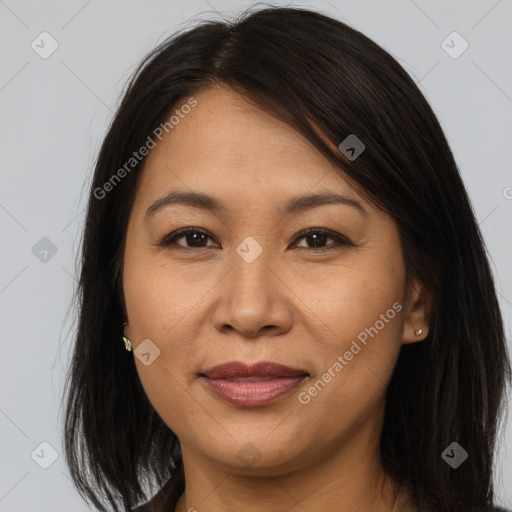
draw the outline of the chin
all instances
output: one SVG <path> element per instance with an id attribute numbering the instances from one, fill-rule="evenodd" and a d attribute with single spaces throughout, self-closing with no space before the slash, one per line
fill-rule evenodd
<path id="1" fill-rule="evenodd" d="M 221 441 L 219 439 L 208 442 L 206 446 L 196 446 L 197 450 L 202 452 L 204 456 L 222 466 L 231 472 L 256 476 L 263 476 L 285 474 L 301 467 L 301 461 L 307 458 L 297 445 L 296 436 L 283 438 L 273 435 L 271 440 L 268 435 L 259 431 L 250 432 L 246 431 L 244 435 L 230 437 L 229 435 Z"/>

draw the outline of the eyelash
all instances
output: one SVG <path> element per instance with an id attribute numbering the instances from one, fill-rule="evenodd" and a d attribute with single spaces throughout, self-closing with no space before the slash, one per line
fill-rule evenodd
<path id="1" fill-rule="evenodd" d="M 336 249 L 341 246 L 354 245 L 347 238 L 335 232 L 322 228 L 310 228 L 299 232 L 294 241 L 294 243 L 312 234 L 319 234 L 324 235 L 336 241 L 339 245 L 316 248 L 312 247 L 299 247 L 298 250 L 308 250 L 316 252 L 325 251 Z M 156 245 L 169 248 L 175 241 L 189 234 L 196 233 L 204 234 L 208 237 L 213 238 L 208 232 L 199 228 L 186 227 L 161 237 Z M 188 251 L 192 250 L 209 249 L 213 248 L 212 246 L 198 247 L 189 247 L 176 245 L 175 249 Z"/>

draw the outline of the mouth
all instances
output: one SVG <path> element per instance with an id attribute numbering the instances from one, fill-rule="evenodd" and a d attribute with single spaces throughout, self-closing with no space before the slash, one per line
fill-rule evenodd
<path id="1" fill-rule="evenodd" d="M 242 407 L 252 407 L 266 405 L 276 401 L 283 397 L 302 384 L 310 375 L 304 370 L 294 368 L 271 362 L 263 362 L 250 365 L 237 361 L 233 361 L 209 368 L 198 375 L 200 379 L 214 396 L 232 404 Z"/>

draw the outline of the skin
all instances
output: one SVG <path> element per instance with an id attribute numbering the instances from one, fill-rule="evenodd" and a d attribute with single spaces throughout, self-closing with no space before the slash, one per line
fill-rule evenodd
<path id="1" fill-rule="evenodd" d="M 128 319 L 125 332 L 135 348 L 147 338 L 160 349 L 160 356 L 147 366 L 134 357 L 140 380 L 154 408 L 181 441 L 187 489 L 178 502 L 177 512 L 196 511 L 301 511 L 392 512 L 398 484 L 382 470 L 378 451 L 385 401 L 385 392 L 402 344 L 421 341 L 428 335 L 427 314 L 430 299 L 420 282 L 414 281 L 405 303 L 405 269 L 397 227 L 393 219 L 373 206 L 298 132 L 226 87 L 216 86 L 193 96 L 199 103 L 150 152 L 141 175 L 128 226 L 123 271 L 123 283 Z M 311 375 L 300 388 L 271 404 L 245 409 L 217 399 L 197 376 L 206 367 L 233 360 L 246 362 L 273 361 L 304 370 Z M 306 405 L 298 400 L 299 393 L 308 390 L 349 348 L 358 335 L 377 321 L 396 302 L 403 307 L 347 364 Z M 146 209 L 170 191 L 204 192 L 226 203 L 227 212 L 214 212 L 184 205 L 167 205 L 145 220 Z M 338 192 L 358 201 L 366 213 L 348 205 L 330 204 L 288 214 L 278 211 L 289 198 L 323 191 Z M 168 247 L 158 246 L 160 238 L 188 226 L 206 230 L 210 237 L 181 237 Z M 307 228 L 325 228 L 350 239 L 350 244 L 337 243 L 330 235 L 320 241 L 297 234 Z M 249 264 L 235 250 L 248 237 L 253 237 L 264 251 Z M 252 449 L 257 454 L 251 466 L 240 455 Z"/>

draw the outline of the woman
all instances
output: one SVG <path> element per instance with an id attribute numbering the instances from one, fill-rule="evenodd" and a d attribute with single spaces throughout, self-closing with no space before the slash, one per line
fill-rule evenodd
<path id="1" fill-rule="evenodd" d="M 101 148 L 92 184 L 83 243 L 78 300 L 79 322 L 66 406 L 66 455 L 73 479 L 83 496 L 101 510 L 133 510 L 157 489 L 157 495 L 137 511 L 317 511 L 494 511 L 493 454 L 500 411 L 510 371 L 501 317 L 484 245 L 454 159 L 434 113 L 410 77 L 388 53 L 357 31 L 336 20 L 305 9 L 269 8 L 246 14 L 235 23 L 208 22 L 170 38 L 148 56 L 135 73 Z"/>

